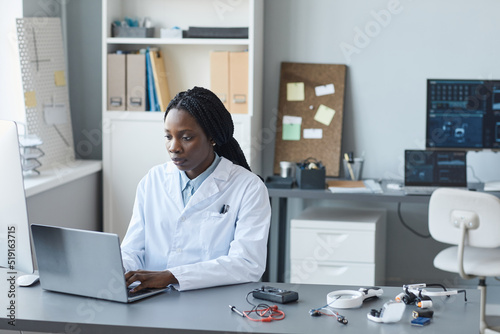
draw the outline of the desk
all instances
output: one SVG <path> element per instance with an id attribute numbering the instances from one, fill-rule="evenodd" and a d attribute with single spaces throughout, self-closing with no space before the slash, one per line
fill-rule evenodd
<path id="1" fill-rule="evenodd" d="M 309 190 L 296 188 L 290 189 L 267 188 L 270 198 L 278 198 L 278 239 L 277 282 L 284 282 L 285 278 L 286 243 L 287 233 L 287 224 L 288 220 L 287 213 L 287 199 L 292 198 L 330 200 L 375 202 L 410 203 L 420 203 L 425 204 L 429 202 L 430 196 L 414 195 L 405 195 L 403 190 L 395 190 L 387 189 L 388 181 L 382 181 L 381 185 L 383 192 L 379 194 L 367 193 L 333 193 L 327 189 L 323 190 Z M 469 183 L 469 189 L 475 189 L 479 191 L 483 191 L 483 185 L 478 183 Z M 500 197 L 500 192 L 491 192 L 496 196 Z"/>
<path id="2" fill-rule="evenodd" d="M 16 327 L 8 326 L 5 310 L 0 314 L 0 329 L 74 333 L 166 333 L 194 333 L 209 332 L 238 333 L 242 332 L 265 333 L 335 333 L 340 330 L 344 333 L 374 333 L 393 334 L 416 333 L 477 333 L 479 329 L 479 312 L 480 294 L 478 290 L 467 290 L 468 303 L 464 302 L 462 294 L 448 298 L 444 297 L 433 297 L 435 315 L 430 325 L 423 329 L 410 325 L 411 313 L 415 306 L 407 306 L 401 322 L 391 324 L 382 324 L 369 321 L 366 316 L 372 308 L 380 309 L 385 302 L 392 299 L 403 290 L 399 287 L 383 287 L 384 293 L 381 298 L 365 302 L 361 308 L 342 310 L 337 310 L 350 322 L 346 325 L 339 324 L 333 317 L 324 316 L 318 317 L 311 317 L 308 312 L 312 308 L 317 308 L 326 304 L 326 294 L 334 290 L 360 288 L 356 287 L 317 285 L 296 285 L 273 282 L 271 286 L 297 291 L 299 295 L 299 301 L 278 306 L 286 313 L 286 319 L 269 323 L 253 322 L 241 317 L 229 309 L 228 304 L 234 305 L 241 310 L 250 310 L 244 296 L 253 289 L 260 287 L 263 283 L 248 283 L 237 285 L 181 292 L 173 290 L 130 304 L 125 304 L 63 294 L 41 290 L 40 284 L 26 288 L 17 287 L 17 299 L 16 304 L 17 314 Z M 1 281 L 5 280 L 3 274 Z"/>

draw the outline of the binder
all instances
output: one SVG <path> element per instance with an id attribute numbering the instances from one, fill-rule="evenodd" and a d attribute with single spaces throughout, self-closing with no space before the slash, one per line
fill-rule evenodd
<path id="1" fill-rule="evenodd" d="M 225 107 L 229 110 L 229 51 L 211 51 L 210 54 L 210 88 L 219 98 L 223 103 Z"/>
<path id="2" fill-rule="evenodd" d="M 147 102 L 146 106 L 147 110 L 152 111 L 159 111 L 159 107 L 158 102 L 156 95 L 156 91 L 154 82 L 154 78 L 151 61 L 150 53 L 150 49 L 148 46 L 146 53 L 146 69 L 147 91 Z"/>
<path id="3" fill-rule="evenodd" d="M 145 111 L 146 109 L 145 105 L 146 93 L 146 61 L 145 54 L 126 54 L 126 65 L 127 77 L 126 81 L 127 89 L 127 96 L 126 111 Z"/>
<path id="4" fill-rule="evenodd" d="M 126 89 L 125 85 L 126 81 L 126 58 L 124 54 L 107 54 L 107 110 L 118 111 L 124 111 L 126 103 Z"/>
<path id="5" fill-rule="evenodd" d="M 153 75 L 154 81 L 154 85 L 156 93 L 157 103 L 159 106 L 159 111 L 166 111 L 167 106 L 170 101 L 170 94 L 169 90 L 167 77 L 164 60 L 163 56 L 162 51 L 156 50 L 150 50 L 149 53 Z"/>
<path id="6" fill-rule="evenodd" d="M 248 59 L 248 51 L 244 51 L 240 52 L 229 52 L 229 110 L 231 113 L 242 114 L 248 113 L 248 75 L 249 70 Z"/>

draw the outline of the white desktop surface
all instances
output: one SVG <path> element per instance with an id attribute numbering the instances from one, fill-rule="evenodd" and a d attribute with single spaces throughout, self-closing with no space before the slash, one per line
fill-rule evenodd
<path id="1" fill-rule="evenodd" d="M 97 160 L 75 160 L 67 163 L 58 165 L 51 168 L 40 169 L 41 175 L 32 175 L 24 176 L 24 181 L 26 197 L 29 197 L 43 192 L 78 179 L 102 170 L 102 162 Z"/>
<path id="2" fill-rule="evenodd" d="M 231 311 L 228 305 L 234 305 L 240 310 L 250 310 L 251 306 L 246 302 L 245 297 L 252 289 L 259 288 L 264 283 L 248 283 L 244 284 L 180 292 L 173 290 L 130 304 L 119 303 L 44 291 L 39 284 L 32 287 L 23 288 L 17 287 L 16 312 L 16 328 L 8 325 L 5 312 L 0 313 L 0 329 L 57 332 L 92 333 L 100 332 L 113 333 L 151 333 L 155 332 L 184 333 L 216 332 L 233 333 L 247 332 L 268 333 L 365 333 L 403 334 L 408 333 L 477 333 L 479 329 L 479 291 L 475 289 L 467 290 L 468 303 L 464 302 L 463 295 L 449 297 L 434 297 L 434 317 L 430 325 L 423 329 L 410 325 L 411 313 L 417 306 L 407 306 L 401 322 L 391 324 L 382 324 L 369 321 L 366 315 L 372 308 L 379 309 L 386 302 L 393 299 L 403 289 L 398 287 L 383 287 L 384 293 L 380 299 L 365 301 L 361 308 L 337 310 L 349 320 L 347 325 L 340 324 L 332 316 L 311 317 L 308 310 L 326 305 L 326 295 L 333 290 L 348 289 L 356 289 L 360 287 L 274 283 L 265 283 L 274 287 L 297 291 L 299 295 L 298 302 L 279 304 L 279 308 L 285 312 L 286 318 L 280 321 L 264 322 L 252 322 Z M 4 273 L 0 271 L 1 282 L 5 282 Z M 259 301 L 249 296 L 250 301 L 255 303 Z"/>

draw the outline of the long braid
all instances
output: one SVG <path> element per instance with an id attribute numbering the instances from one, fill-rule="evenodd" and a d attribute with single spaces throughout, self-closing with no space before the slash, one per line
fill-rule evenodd
<path id="1" fill-rule="evenodd" d="M 190 113 L 197 121 L 209 138 L 213 139 L 216 144 L 214 149 L 217 154 L 226 158 L 234 163 L 243 167 L 251 171 L 239 144 L 233 136 L 234 130 L 234 126 L 231 115 L 217 96 L 209 90 L 201 87 L 194 87 L 192 89 L 179 93 L 172 99 L 167 107 L 164 117 L 164 120 L 171 109 L 181 109 Z"/>

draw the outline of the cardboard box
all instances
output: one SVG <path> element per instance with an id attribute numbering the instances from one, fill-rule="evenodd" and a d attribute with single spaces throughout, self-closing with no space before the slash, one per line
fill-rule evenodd
<path id="1" fill-rule="evenodd" d="M 229 52 L 229 110 L 231 113 L 244 114 L 248 114 L 248 70 L 249 72 L 248 53 L 246 50 L 241 52 Z"/>
<path id="2" fill-rule="evenodd" d="M 107 54 L 107 110 L 120 111 L 124 111 L 126 103 L 126 58 L 124 54 Z"/>
<path id="3" fill-rule="evenodd" d="M 225 107 L 229 110 L 229 51 L 212 51 L 210 54 L 210 88 L 219 98 L 223 103 Z"/>
<path id="4" fill-rule="evenodd" d="M 127 80 L 126 78 L 127 88 L 127 98 L 126 111 L 146 111 L 146 61 L 145 54 L 127 54 L 126 57 Z"/>

